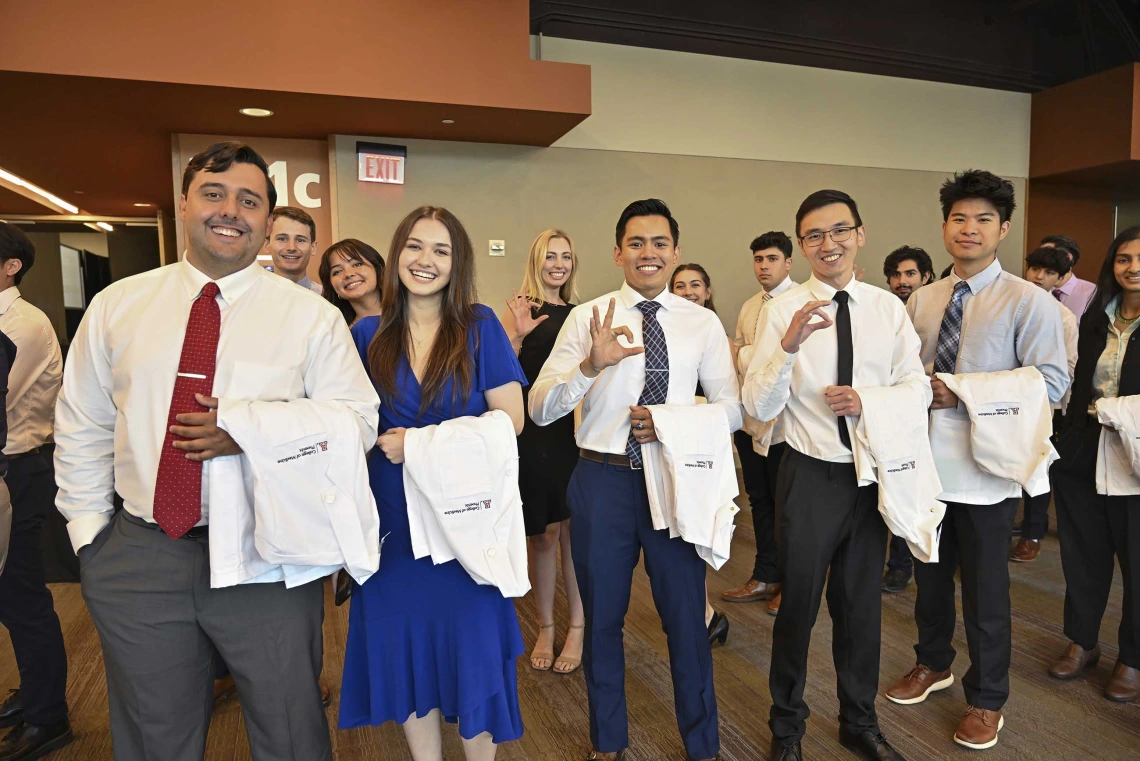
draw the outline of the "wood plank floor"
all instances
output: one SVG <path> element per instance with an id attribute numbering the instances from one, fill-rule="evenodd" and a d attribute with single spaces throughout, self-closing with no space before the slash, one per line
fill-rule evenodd
<path id="1" fill-rule="evenodd" d="M 1103 622 L 1103 662 L 1087 677 L 1065 684 L 1049 679 L 1044 670 L 1065 643 L 1061 632 L 1063 584 L 1057 540 L 1050 536 L 1037 563 L 1012 566 L 1014 611 L 1012 692 L 999 745 L 983 756 L 989 759 L 1097 759 L 1134 761 L 1140 757 L 1140 704 L 1115 704 L 1104 699 L 1100 692 L 1116 659 L 1116 631 L 1122 613 L 1119 575 Z M 767 686 L 772 620 L 760 604 L 728 605 L 715 603 L 731 617 L 731 631 L 727 646 L 714 648 L 722 753 L 724 761 L 767 758 L 769 693 Z M 680 761 L 684 756 L 675 724 L 665 642 L 644 572 L 638 571 L 625 633 L 631 740 L 630 761 Z M 502 746 L 498 758 L 506 760 L 581 761 L 589 744 L 584 681 L 580 673 L 569 676 L 533 672 L 520 659 L 519 688 L 526 732 L 522 740 Z M 98 640 L 76 585 L 57 585 L 53 588 L 70 658 L 68 698 L 77 741 L 50 757 L 51 761 L 111 761 L 104 674 Z M 972 752 L 956 747 L 950 739 L 964 706 L 960 684 L 915 707 L 899 707 L 880 697 L 878 707 L 883 731 L 910 761 L 967 758 Z M 813 638 L 806 698 L 813 711 L 803 749 L 810 760 L 854 758 L 837 742 L 837 705 L 830 651 L 831 625 L 823 610 Z M 884 597 L 881 690 L 912 666 L 914 584 L 905 593 Z M 410 757 L 398 726 L 333 732 L 334 757 L 340 761 L 408 761 Z M 207 752 L 208 761 L 243 761 L 250 758 L 238 700 L 223 703 L 214 715 Z M 748 511 L 741 512 L 732 561 L 708 579 L 714 595 L 748 577 L 753 549 Z M 348 611 L 329 604 L 326 628 L 326 677 L 339 688 Z M 17 685 L 17 674 L 7 637 L 0 638 L 0 688 Z M 518 611 L 526 642 L 532 645 L 536 631 L 533 597 L 520 601 Z M 959 678 L 966 669 L 966 645 L 959 615 L 954 672 Z M 444 731 L 446 758 L 461 759 L 463 755 L 453 726 Z M 559 632 L 565 632 L 565 604 L 560 598 L 557 616 Z M 335 726 L 338 705 L 335 698 L 328 715 Z"/>

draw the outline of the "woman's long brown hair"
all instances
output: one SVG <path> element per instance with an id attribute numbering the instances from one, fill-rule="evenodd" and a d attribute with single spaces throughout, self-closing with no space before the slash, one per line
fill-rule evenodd
<path id="1" fill-rule="evenodd" d="M 416 223 L 422 219 L 436 219 L 446 227 L 451 239 L 451 274 L 442 294 L 440 324 L 425 367 L 421 388 L 420 415 L 437 403 L 447 381 L 454 378 L 452 405 L 470 396 L 474 374 L 474 362 L 469 343 L 469 332 L 476 318 L 475 305 L 476 294 L 473 250 L 469 236 L 460 222 L 448 209 L 423 205 L 406 216 L 394 231 L 383 275 L 381 324 L 368 349 L 369 368 L 382 396 L 389 400 L 398 395 L 397 374 L 400 360 L 406 356 L 411 365 L 412 342 L 407 313 L 408 295 L 399 275 L 401 253 Z"/>

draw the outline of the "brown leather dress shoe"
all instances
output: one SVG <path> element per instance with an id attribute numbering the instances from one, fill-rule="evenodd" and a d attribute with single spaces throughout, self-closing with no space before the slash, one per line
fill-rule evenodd
<path id="1" fill-rule="evenodd" d="M 782 597 L 782 592 L 778 592 L 770 601 L 766 608 L 767 613 L 772 616 L 776 616 L 778 614 Z"/>
<path id="2" fill-rule="evenodd" d="M 331 702 L 331 690 L 329 686 L 323 678 L 319 679 L 319 684 L 321 695 L 322 706 L 328 707 Z"/>
<path id="3" fill-rule="evenodd" d="M 1083 670 L 1095 667 L 1100 659 L 1101 651 L 1098 643 L 1092 650 L 1086 650 L 1076 643 L 1071 642 L 1063 653 L 1053 665 L 1049 668 L 1048 672 L 1051 677 L 1060 680 L 1070 680 L 1079 676 Z"/>
<path id="4" fill-rule="evenodd" d="M 982 750 L 990 748 L 997 744 L 998 738 L 998 732 L 1004 727 L 1004 719 L 1000 710 L 994 711 L 979 708 L 971 705 L 967 707 L 965 715 L 961 721 L 953 737 L 954 742 L 962 746 L 975 750 Z"/>
<path id="5" fill-rule="evenodd" d="M 1130 702 L 1140 697 L 1140 669 L 1131 668 L 1118 661 L 1115 666 L 1111 677 L 1105 689 L 1105 697 L 1115 702 Z"/>
<path id="6" fill-rule="evenodd" d="M 950 670 L 935 672 L 922 664 L 917 664 L 911 670 L 894 684 L 886 693 L 886 697 L 893 702 L 902 705 L 910 705 L 923 702 L 933 692 L 943 690 L 951 686 L 954 682 L 954 678 Z"/>
<path id="7" fill-rule="evenodd" d="M 1036 560 L 1040 552 L 1040 540 L 1033 540 L 1022 538 L 1012 550 L 1010 556 L 1010 560 L 1014 562 L 1032 562 Z"/>
<path id="8" fill-rule="evenodd" d="M 741 587 L 724 591 L 721 595 L 722 600 L 729 602 L 741 603 L 768 600 L 780 593 L 781 583 L 767 583 L 751 579 Z"/>
<path id="9" fill-rule="evenodd" d="M 236 692 L 236 688 L 234 680 L 232 676 L 228 675 L 222 678 L 214 680 L 214 699 L 215 703 L 220 702 L 230 697 Z"/>
<path id="10" fill-rule="evenodd" d="M 586 761 L 623 761 L 625 756 L 625 749 L 617 752 L 600 752 L 595 750 L 591 750 L 590 755 L 586 757 Z"/>

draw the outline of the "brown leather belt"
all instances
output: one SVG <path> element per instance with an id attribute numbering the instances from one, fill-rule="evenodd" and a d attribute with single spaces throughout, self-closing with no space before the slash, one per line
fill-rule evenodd
<path id="1" fill-rule="evenodd" d="M 580 449 L 580 457 L 588 461 L 605 465 L 610 465 L 628 468 L 635 469 L 627 455 L 623 455 L 602 453 L 586 449 Z"/>
<path id="2" fill-rule="evenodd" d="M 7 456 L 8 461 L 18 460 L 38 455 L 42 452 L 40 446 L 27 451 Z"/>

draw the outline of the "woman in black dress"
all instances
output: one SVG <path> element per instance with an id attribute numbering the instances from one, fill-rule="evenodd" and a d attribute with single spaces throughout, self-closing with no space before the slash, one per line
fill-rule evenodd
<path id="1" fill-rule="evenodd" d="M 530 659 L 534 670 L 568 674 L 581 667 L 584 615 L 570 551 L 569 512 L 566 499 L 567 486 L 580 454 L 575 441 L 573 416 L 567 416 L 549 426 L 539 428 L 528 416 L 518 443 L 520 458 L 520 489 L 532 563 L 533 582 L 539 615 L 537 640 Z M 571 239 L 563 232 L 552 229 L 542 232 L 531 246 L 521 292 L 514 292 L 502 319 L 529 383 L 533 384 L 554 346 L 555 339 L 571 310 L 577 262 Z M 554 605 L 559 549 L 569 613 L 569 628 L 561 654 L 555 659 Z"/>

